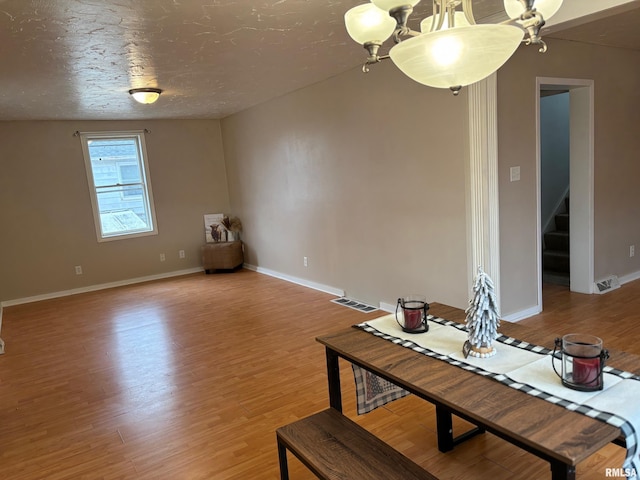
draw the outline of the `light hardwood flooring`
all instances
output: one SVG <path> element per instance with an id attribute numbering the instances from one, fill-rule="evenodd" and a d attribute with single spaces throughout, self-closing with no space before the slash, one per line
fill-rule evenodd
<path id="1" fill-rule="evenodd" d="M 6 354 L 0 357 L 0 478 L 13 480 L 108 479 L 278 479 L 275 428 L 328 406 L 324 350 L 314 339 L 319 335 L 379 316 L 381 312 L 366 314 L 329 302 L 333 296 L 242 269 L 231 274 L 199 274 L 5 308 L 2 336 L 6 343 Z M 501 480 L 550 478 L 549 464 L 489 434 L 478 436 L 444 455 L 436 449 L 434 408 L 411 396 L 361 417 L 355 416 L 355 396 L 350 365 L 341 364 L 345 413 L 442 479 Z M 569 293 L 565 287 L 545 287 L 545 312 L 521 323 L 549 330 L 550 337 L 576 331 L 600 335 L 607 345 L 639 354 L 640 281 L 603 295 L 589 296 Z M 624 449 L 611 445 L 578 466 L 579 480 L 605 479 L 605 468 L 618 468 L 624 456 Z M 291 459 L 291 479 L 314 478 L 303 466 Z M 465 429 L 464 421 L 455 422 L 455 429 Z"/>

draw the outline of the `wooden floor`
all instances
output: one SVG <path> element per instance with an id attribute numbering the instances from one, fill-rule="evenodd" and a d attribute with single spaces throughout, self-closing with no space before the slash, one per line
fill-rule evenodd
<path id="1" fill-rule="evenodd" d="M 199 274 L 5 308 L 2 333 L 7 353 L 0 357 L 0 478 L 13 480 L 36 479 L 278 479 L 275 428 L 324 408 L 328 405 L 324 349 L 313 340 L 316 336 L 378 316 L 380 312 L 365 314 L 330 302 L 329 295 L 245 270 L 229 274 Z M 548 464 L 489 434 L 476 437 L 444 455 L 437 450 L 433 407 L 410 396 L 364 416 L 356 417 L 353 381 L 349 365 L 341 365 L 345 413 L 442 479 L 514 480 L 550 478 Z M 601 335 L 607 345 L 639 354 L 640 281 L 603 295 L 570 294 L 565 287 L 545 287 L 545 313 L 522 322 L 548 330 L 551 337 L 574 331 Z M 580 480 L 605 479 L 605 468 L 620 468 L 625 450 L 611 445 L 577 468 Z M 308 479 L 313 477 L 291 458 L 292 479 Z M 453 428 L 465 428 L 461 420 Z"/>

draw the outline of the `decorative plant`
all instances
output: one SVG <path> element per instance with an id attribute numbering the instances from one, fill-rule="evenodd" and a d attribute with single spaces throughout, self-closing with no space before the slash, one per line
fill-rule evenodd
<path id="1" fill-rule="evenodd" d="M 228 231 L 238 232 L 242 231 L 242 225 L 240 220 L 236 217 L 229 217 L 225 215 L 221 222 L 222 226 Z"/>
<path id="2" fill-rule="evenodd" d="M 491 345 L 497 336 L 497 328 L 500 324 L 497 303 L 494 291 L 494 284 L 490 277 L 483 270 L 479 266 L 473 289 L 474 291 L 474 297 L 469 301 L 470 305 L 466 311 L 466 323 L 468 330 L 468 339 L 465 345 L 464 351 L 470 355 L 483 358 L 495 355 L 496 349 Z"/>
<path id="3" fill-rule="evenodd" d="M 225 214 L 222 219 L 220 224 L 223 229 L 227 232 L 227 238 L 229 241 L 238 239 L 239 232 L 243 231 L 242 230 L 242 224 L 238 217 L 229 217 Z"/>

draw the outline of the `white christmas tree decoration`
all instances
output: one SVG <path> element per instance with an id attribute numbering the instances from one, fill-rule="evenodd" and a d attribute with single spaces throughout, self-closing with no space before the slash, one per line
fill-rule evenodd
<path id="1" fill-rule="evenodd" d="M 469 303 L 470 305 L 466 311 L 466 325 L 468 329 L 468 340 L 465 344 L 465 350 L 470 355 L 483 358 L 492 356 L 496 354 L 496 350 L 492 345 L 493 341 L 497 338 L 497 329 L 500 324 L 497 303 L 494 291 L 494 285 L 492 280 L 479 266 L 473 289 L 474 295 Z"/>

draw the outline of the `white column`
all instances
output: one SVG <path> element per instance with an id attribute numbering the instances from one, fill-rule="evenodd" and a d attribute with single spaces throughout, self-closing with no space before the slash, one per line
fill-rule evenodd
<path id="1" fill-rule="evenodd" d="M 470 246 L 469 281 L 471 285 L 476 275 L 478 266 L 481 266 L 494 282 L 498 308 L 501 304 L 500 294 L 499 215 L 497 136 L 497 74 L 495 73 L 486 79 L 468 86 L 469 124 L 469 172 L 470 186 L 468 228 L 470 235 Z"/>

